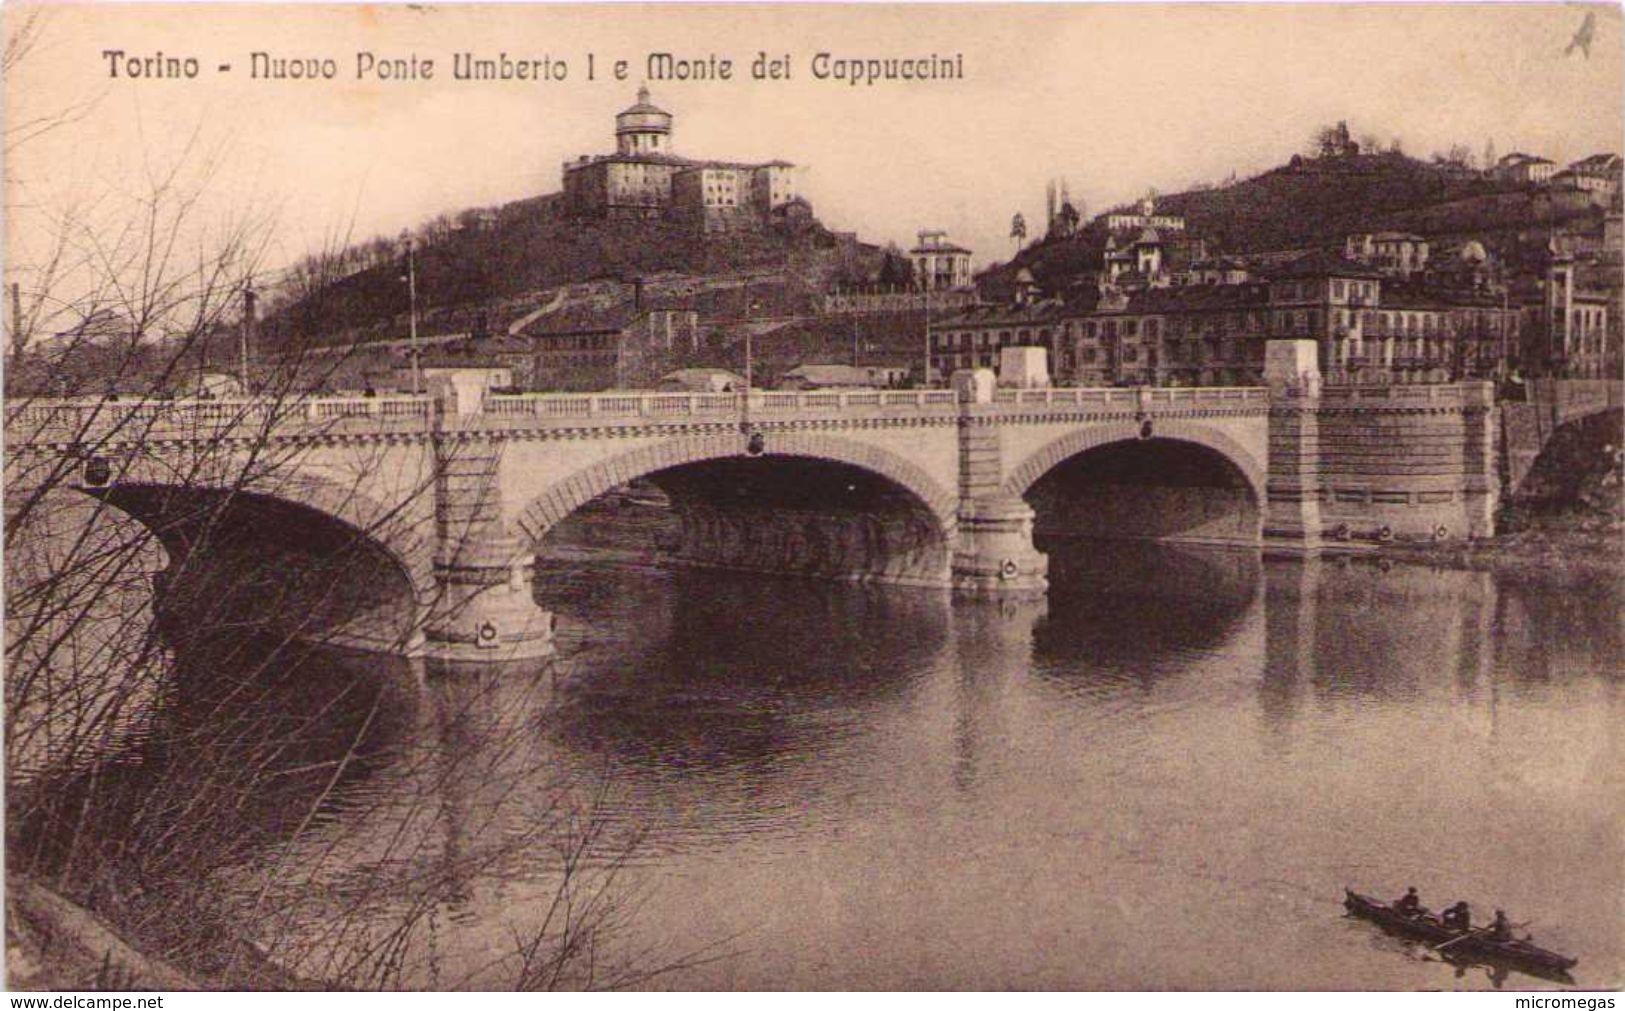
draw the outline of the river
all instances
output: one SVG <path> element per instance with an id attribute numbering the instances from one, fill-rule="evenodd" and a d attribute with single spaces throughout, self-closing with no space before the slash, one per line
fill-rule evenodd
<path id="1" fill-rule="evenodd" d="M 558 792 L 592 784 L 593 813 L 630 855 L 616 885 L 639 902 L 614 945 L 652 960 L 706 957 L 653 982 L 679 987 L 1410 988 L 1497 986 L 1502 974 L 1437 961 L 1341 914 L 1344 885 L 1390 897 L 1412 883 L 1435 908 L 1465 896 L 1485 914 L 1499 904 L 1549 946 L 1579 957 L 1581 986 L 1620 983 L 1625 857 L 1620 815 L 1622 699 L 1617 595 L 1487 574 L 1351 561 L 1262 561 L 1253 553 L 1087 542 L 1051 545 L 1055 581 L 1047 602 L 954 605 L 938 594 L 695 572 L 656 572 L 572 559 L 543 563 L 536 592 L 561 615 L 561 660 L 545 674 L 439 675 L 420 685 L 440 712 L 456 697 L 458 718 L 416 721 L 437 752 L 480 751 L 479 772 L 452 777 L 430 817 L 413 808 L 439 848 L 522 831 L 556 812 Z M 536 918 L 557 884 L 544 853 L 519 854 L 469 874 L 448 902 L 448 924 L 436 938 L 437 980 L 506 985 L 490 961 Z M 328 854 L 338 838 L 399 829 L 399 813 L 382 801 L 401 786 L 386 769 L 334 802 L 329 823 L 285 846 Z"/>
<path id="2" fill-rule="evenodd" d="M 690 988 L 1432 988 L 1551 985 L 1529 977 L 1442 962 L 1342 914 L 1344 886 L 1391 898 L 1413 883 L 1435 909 L 1465 896 L 1482 916 L 1501 905 L 1546 945 L 1580 958 L 1574 981 L 1589 988 L 1621 983 L 1625 904 L 1620 593 L 1504 575 L 1349 560 L 1273 561 L 1245 552 L 1076 541 L 1051 545 L 1053 585 L 1046 601 L 954 604 L 941 593 L 618 566 L 577 556 L 543 561 L 536 594 L 560 616 L 559 660 L 529 669 L 429 674 L 400 661 L 328 659 L 246 702 L 308 728 L 308 746 L 276 756 L 290 771 L 242 817 L 257 828 L 214 875 L 221 891 L 261 896 L 267 949 L 308 973 L 332 973 L 331 955 L 386 924 L 401 902 L 366 906 L 376 923 L 334 929 L 335 909 L 375 889 L 380 872 L 437 880 L 432 907 L 388 982 L 419 986 L 511 986 L 515 938 L 538 925 L 558 887 L 557 829 L 598 832 L 585 866 L 604 871 L 611 851 L 625 858 L 608 894 L 624 899 L 624 922 L 604 937 L 603 964 L 689 963 L 642 984 Z M 192 700 L 156 732 L 193 740 L 221 709 Z M 340 777 L 328 772 L 350 738 L 366 741 Z M 166 746 L 169 763 L 198 761 Z"/>

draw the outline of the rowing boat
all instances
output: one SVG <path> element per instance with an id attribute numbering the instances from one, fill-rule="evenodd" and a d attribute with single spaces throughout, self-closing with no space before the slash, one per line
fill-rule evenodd
<path id="1" fill-rule="evenodd" d="M 1425 942 L 1444 955 L 1498 962 L 1530 972 L 1566 981 L 1568 970 L 1577 965 L 1577 960 L 1536 946 L 1526 938 L 1495 939 L 1487 927 L 1467 930 L 1445 925 L 1438 917 L 1424 910 L 1411 916 L 1398 911 L 1390 905 L 1347 889 L 1344 906 L 1351 915 L 1374 922 L 1390 933 Z"/>

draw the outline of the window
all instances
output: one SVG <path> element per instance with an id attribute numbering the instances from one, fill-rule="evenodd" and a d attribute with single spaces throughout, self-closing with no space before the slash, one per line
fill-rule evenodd
<path id="1" fill-rule="evenodd" d="M 1154 318 L 1147 321 L 1146 328 L 1146 333 L 1149 338 L 1154 339 L 1158 339 L 1160 335 L 1160 320 Z"/>

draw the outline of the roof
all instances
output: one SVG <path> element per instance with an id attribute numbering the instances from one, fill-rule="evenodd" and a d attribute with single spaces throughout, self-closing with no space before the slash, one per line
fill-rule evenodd
<path id="1" fill-rule="evenodd" d="M 1065 307 L 1058 301 L 1046 300 L 1028 305 L 992 305 L 971 307 L 963 312 L 932 324 L 935 330 L 959 327 L 1016 326 L 1050 323 L 1066 315 Z"/>
<path id="2" fill-rule="evenodd" d="M 1571 170 L 1586 172 L 1601 171 L 1605 172 L 1618 170 L 1622 161 L 1618 154 L 1605 153 L 1591 155 L 1570 165 Z"/>
<path id="3" fill-rule="evenodd" d="M 670 116 L 668 112 L 651 103 L 649 91 L 645 86 L 638 90 L 636 103 L 617 114 L 621 116 L 643 114 L 654 114 Z"/>
<path id="4" fill-rule="evenodd" d="M 664 375 L 657 381 L 660 386 L 679 386 L 689 390 L 706 391 L 719 385 L 724 386 L 732 385 L 738 388 L 743 388 L 744 378 L 736 373 L 727 369 L 712 367 L 695 367 L 675 370 Z"/>
<path id="5" fill-rule="evenodd" d="M 1312 251 L 1286 263 L 1268 269 L 1269 277 L 1283 279 L 1332 276 L 1379 279 L 1384 276 L 1377 270 L 1346 258 L 1339 254 L 1325 251 Z"/>
<path id="6" fill-rule="evenodd" d="M 647 164 L 659 164 L 679 167 L 698 164 L 691 159 L 671 154 L 647 152 L 632 154 L 614 153 L 594 156 L 590 158 L 564 164 L 564 169 L 566 173 L 603 164 L 616 163 Z"/>
<path id="7" fill-rule="evenodd" d="M 1247 265 L 1239 259 L 1223 255 L 1215 257 L 1193 260 L 1189 265 L 1189 270 L 1247 270 Z"/>
<path id="8" fill-rule="evenodd" d="M 1374 308 L 1381 310 L 1425 310 L 1440 311 L 1450 309 L 1453 303 L 1435 292 L 1426 290 L 1414 285 L 1391 282 L 1384 286 L 1380 305 Z"/>
<path id="9" fill-rule="evenodd" d="M 1425 237 L 1412 233 L 1396 231 L 1383 231 L 1370 234 L 1369 239 L 1374 242 L 1385 241 L 1395 241 L 1426 242 Z"/>
<path id="10" fill-rule="evenodd" d="M 1267 286 L 1259 282 L 1228 285 L 1191 285 L 1160 288 L 1150 288 L 1132 293 L 1126 302 L 1113 308 L 1103 308 L 1096 311 L 1100 315 L 1142 315 L 1262 307 L 1268 304 Z"/>
<path id="11" fill-rule="evenodd" d="M 906 366 L 889 365 L 857 366 L 842 364 L 821 364 L 809 363 L 796 366 L 784 373 L 783 379 L 803 379 L 816 385 L 838 386 L 847 385 L 869 385 L 879 378 L 883 378 L 887 371 L 906 370 Z"/>

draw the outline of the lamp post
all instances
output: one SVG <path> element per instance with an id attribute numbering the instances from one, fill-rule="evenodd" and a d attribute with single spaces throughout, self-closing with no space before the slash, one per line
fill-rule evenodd
<path id="1" fill-rule="evenodd" d="M 922 302 L 924 309 L 924 336 L 922 384 L 922 388 L 930 388 L 930 380 L 932 356 L 931 351 L 932 338 L 931 327 L 931 291 L 927 280 L 927 286 L 922 294 Z"/>
<path id="2" fill-rule="evenodd" d="M 407 279 L 409 288 L 409 322 L 411 370 L 412 374 L 412 391 L 415 396 L 421 393 L 420 369 L 415 277 L 415 254 L 414 241 L 408 230 L 402 229 L 401 241 L 405 249 L 408 269 Z"/>
<path id="3" fill-rule="evenodd" d="M 251 331 L 255 323 L 257 294 L 251 286 L 246 286 L 243 292 L 243 316 L 239 332 L 239 380 L 242 393 L 246 395 L 250 392 L 249 377 L 249 344 Z"/>

